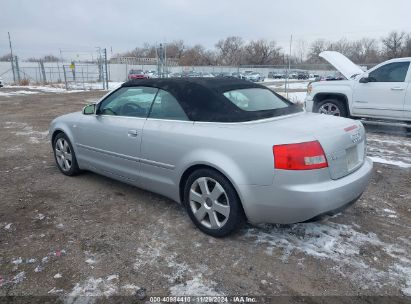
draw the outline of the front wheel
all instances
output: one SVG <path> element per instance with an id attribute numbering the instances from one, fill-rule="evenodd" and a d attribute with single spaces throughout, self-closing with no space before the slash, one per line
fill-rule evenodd
<path id="1" fill-rule="evenodd" d="M 316 105 L 315 112 L 322 114 L 330 115 L 335 116 L 348 117 L 348 115 L 346 107 L 345 107 L 344 103 L 339 100 L 333 99 L 328 99 L 320 102 Z"/>
<path id="2" fill-rule="evenodd" d="M 61 172 L 66 175 L 71 176 L 78 174 L 80 170 L 78 166 L 75 154 L 72 145 L 67 137 L 64 133 L 58 133 L 53 142 L 53 147 L 55 160 L 58 167 Z"/>
<path id="3" fill-rule="evenodd" d="M 184 191 L 184 203 L 187 211 L 191 219 L 198 228 L 205 233 L 215 237 L 221 237 L 229 235 L 240 228 L 245 223 L 245 216 L 242 208 L 241 203 L 235 190 L 227 178 L 217 171 L 209 169 L 201 169 L 192 173 L 187 180 Z"/>

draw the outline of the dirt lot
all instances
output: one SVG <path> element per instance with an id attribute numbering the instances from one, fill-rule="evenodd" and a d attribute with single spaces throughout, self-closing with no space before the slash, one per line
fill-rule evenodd
<path id="1" fill-rule="evenodd" d="M 53 93 L 26 89 L 2 88 L 0 99 L 0 295 L 58 295 L 65 298 L 68 303 L 77 303 L 82 295 L 132 295 L 140 299 L 154 295 L 287 295 L 291 296 L 316 295 L 411 295 L 411 138 L 369 133 L 369 153 L 376 161 L 372 180 L 367 190 L 357 203 L 342 213 L 318 222 L 283 226 L 269 225 L 258 227 L 248 226 L 234 236 L 222 239 L 215 239 L 201 233 L 191 222 L 181 206 L 163 197 L 87 172 L 72 178 L 62 175 L 55 165 L 47 134 L 49 123 L 56 116 L 81 109 L 84 105 L 106 93 L 102 91 L 75 93 Z"/>

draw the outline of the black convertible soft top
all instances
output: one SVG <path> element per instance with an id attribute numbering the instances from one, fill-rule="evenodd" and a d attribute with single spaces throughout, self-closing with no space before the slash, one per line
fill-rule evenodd
<path id="1" fill-rule="evenodd" d="M 236 122 L 249 121 L 300 112 L 301 109 L 274 92 L 278 97 L 287 102 L 289 106 L 281 109 L 257 111 L 246 111 L 239 108 L 223 95 L 224 92 L 237 89 L 256 88 L 268 89 L 267 87 L 244 80 L 233 78 L 158 78 L 154 79 L 137 79 L 128 81 L 122 84 L 122 87 L 127 87 L 142 86 L 153 87 L 165 90 L 172 94 L 178 101 L 191 121 L 219 122 Z"/>

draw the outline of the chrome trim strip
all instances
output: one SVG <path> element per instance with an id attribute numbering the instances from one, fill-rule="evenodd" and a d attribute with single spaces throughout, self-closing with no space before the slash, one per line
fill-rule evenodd
<path id="1" fill-rule="evenodd" d="M 155 161 L 126 155 L 109 151 L 104 150 L 88 146 L 82 144 L 76 143 L 76 146 L 81 148 L 99 153 L 120 158 L 131 161 L 140 162 L 149 165 L 166 169 L 170 170 L 174 170 L 175 166 L 173 165 Z"/>
<path id="2" fill-rule="evenodd" d="M 76 146 L 88 150 L 111 156 L 112 156 L 128 160 L 133 161 L 139 162 L 140 160 L 139 158 L 122 154 L 109 151 L 96 148 L 88 146 L 82 144 L 76 143 Z"/>
<path id="3" fill-rule="evenodd" d="M 173 165 L 168 164 L 155 161 L 151 160 L 143 159 L 141 157 L 140 161 L 141 163 L 154 166 L 171 170 L 174 170 L 175 166 Z"/>

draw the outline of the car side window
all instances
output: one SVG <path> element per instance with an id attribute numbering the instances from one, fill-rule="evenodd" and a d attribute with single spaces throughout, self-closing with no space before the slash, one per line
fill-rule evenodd
<path id="1" fill-rule="evenodd" d="M 175 120 L 179 120 L 188 121 L 189 119 L 177 100 L 168 92 L 160 89 L 156 97 L 149 115 L 150 118 L 164 119 Z"/>
<path id="2" fill-rule="evenodd" d="M 153 101 L 158 91 L 158 88 L 148 87 L 122 87 L 109 96 L 101 102 L 97 112 L 98 115 L 107 115 L 146 118 Z"/>
<path id="3" fill-rule="evenodd" d="M 375 82 L 404 82 L 406 77 L 410 62 L 395 62 L 384 65 L 369 73 L 369 77 L 370 81 Z"/>

